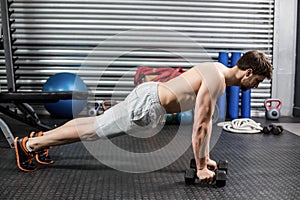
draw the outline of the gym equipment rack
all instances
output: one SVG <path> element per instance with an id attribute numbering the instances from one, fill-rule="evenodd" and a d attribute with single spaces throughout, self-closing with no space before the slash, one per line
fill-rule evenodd
<path id="1" fill-rule="evenodd" d="M 1 4 L 2 26 L 3 32 L 1 36 L 2 37 L 5 59 L 6 72 L 7 76 L 7 80 L 8 92 L 0 92 L 0 112 L 10 117 L 34 127 L 38 128 L 44 131 L 54 128 L 42 123 L 35 111 L 28 103 L 35 103 L 56 102 L 60 100 L 73 99 L 85 99 L 89 96 L 87 92 L 22 92 L 18 92 L 18 88 L 16 82 L 17 77 L 15 72 L 18 68 L 15 64 L 15 62 L 18 58 L 14 54 L 15 50 L 13 46 L 12 34 L 15 30 L 11 28 L 11 24 L 13 21 L 9 18 L 12 13 L 9 9 L 11 2 L 6 0 L 1 0 Z M 13 147 L 13 140 L 14 136 L 9 129 L 6 123 L 1 118 L 0 123 L 1 129 L 5 136 L 10 146 Z M 14 105 L 14 109 L 9 106 L 1 105 L 4 103 L 10 103 Z"/>

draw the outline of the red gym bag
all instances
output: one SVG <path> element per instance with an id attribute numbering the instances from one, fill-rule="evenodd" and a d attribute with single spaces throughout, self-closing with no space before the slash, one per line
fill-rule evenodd
<path id="1" fill-rule="evenodd" d="M 152 68 L 145 66 L 139 66 L 137 70 L 134 79 L 134 83 L 136 86 L 144 82 L 152 81 L 157 82 L 165 82 L 183 73 L 184 71 L 181 67 L 175 68 L 177 69 L 171 68 Z"/>

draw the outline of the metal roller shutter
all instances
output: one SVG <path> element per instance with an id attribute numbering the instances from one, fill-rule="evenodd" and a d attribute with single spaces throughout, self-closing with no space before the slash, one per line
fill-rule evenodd
<path id="1" fill-rule="evenodd" d="M 1 37 L 0 46 L 0 92 L 4 90 L 4 91 L 7 90 L 7 84 L 6 77 L 5 66 L 4 49 L 3 45 L 2 30 L 2 22 L 0 18 L 1 25 L 0 23 L 0 33 Z M 0 10 L 0 17 L 1 15 L 1 8 Z M 1 6 L 1 1 L 0 4 Z"/>
<path id="2" fill-rule="evenodd" d="M 18 58 L 16 62 L 18 69 L 16 73 L 18 77 L 17 83 L 20 91 L 39 91 L 48 77 L 56 72 L 70 72 L 79 73 L 91 90 L 100 98 L 106 98 L 112 95 L 120 99 L 124 98 L 134 86 L 133 81 L 134 70 L 140 65 L 159 67 L 163 66 L 188 68 L 197 63 L 210 60 L 217 60 L 218 51 L 245 51 L 255 49 L 265 51 L 272 59 L 274 14 L 274 0 L 215 0 L 211 1 L 199 0 L 173 1 L 161 0 L 138 1 L 134 0 L 90 0 L 86 1 L 70 0 L 13 0 L 10 8 L 13 12 L 11 17 L 14 21 L 11 26 L 16 30 L 13 34 L 15 54 Z M 258 115 L 262 110 L 264 98 L 270 98 L 271 90 L 271 81 L 264 81 L 259 88 L 252 90 L 252 108 L 254 115 Z"/>

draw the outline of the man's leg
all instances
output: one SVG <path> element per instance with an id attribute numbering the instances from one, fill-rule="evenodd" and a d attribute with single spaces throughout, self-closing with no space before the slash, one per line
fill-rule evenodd
<path id="1" fill-rule="evenodd" d="M 31 147 L 33 151 L 37 151 L 41 149 L 49 148 L 51 146 L 55 146 L 67 144 L 77 142 L 81 140 L 88 141 L 90 141 L 98 139 L 98 137 L 95 131 L 94 125 L 95 121 L 98 118 L 102 116 L 100 115 L 101 116 L 93 117 L 87 117 L 74 119 L 59 127 L 55 129 L 45 132 L 44 132 L 42 137 L 29 138 L 28 143 L 29 147 Z"/>
<path id="2" fill-rule="evenodd" d="M 81 140 L 89 141 L 98 139 L 99 138 L 96 133 L 94 126 L 95 120 L 103 116 L 99 116 L 95 117 L 90 117 L 74 119 L 59 127 L 50 131 L 46 132 L 39 137 L 35 137 L 27 138 L 29 137 L 19 138 L 15 138 L 14 143 L 16 154 L 17 164 L 20 170 L 28 172 L 36 170 L 36 166 L 32 163 L 32 159 L 36 156 L 36 153 L 51 146 L 55 146 L 77 142 Z"/>

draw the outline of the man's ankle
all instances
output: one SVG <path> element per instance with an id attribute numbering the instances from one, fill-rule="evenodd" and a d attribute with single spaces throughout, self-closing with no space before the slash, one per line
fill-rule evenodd
<path id="1" fill-rule="evenodd" d="M 29 144 L 29 141 L 27 141 L 25 145 L 26 145 L 26 148 L 30 153 L 35 151 L 34 150 Z"/>

